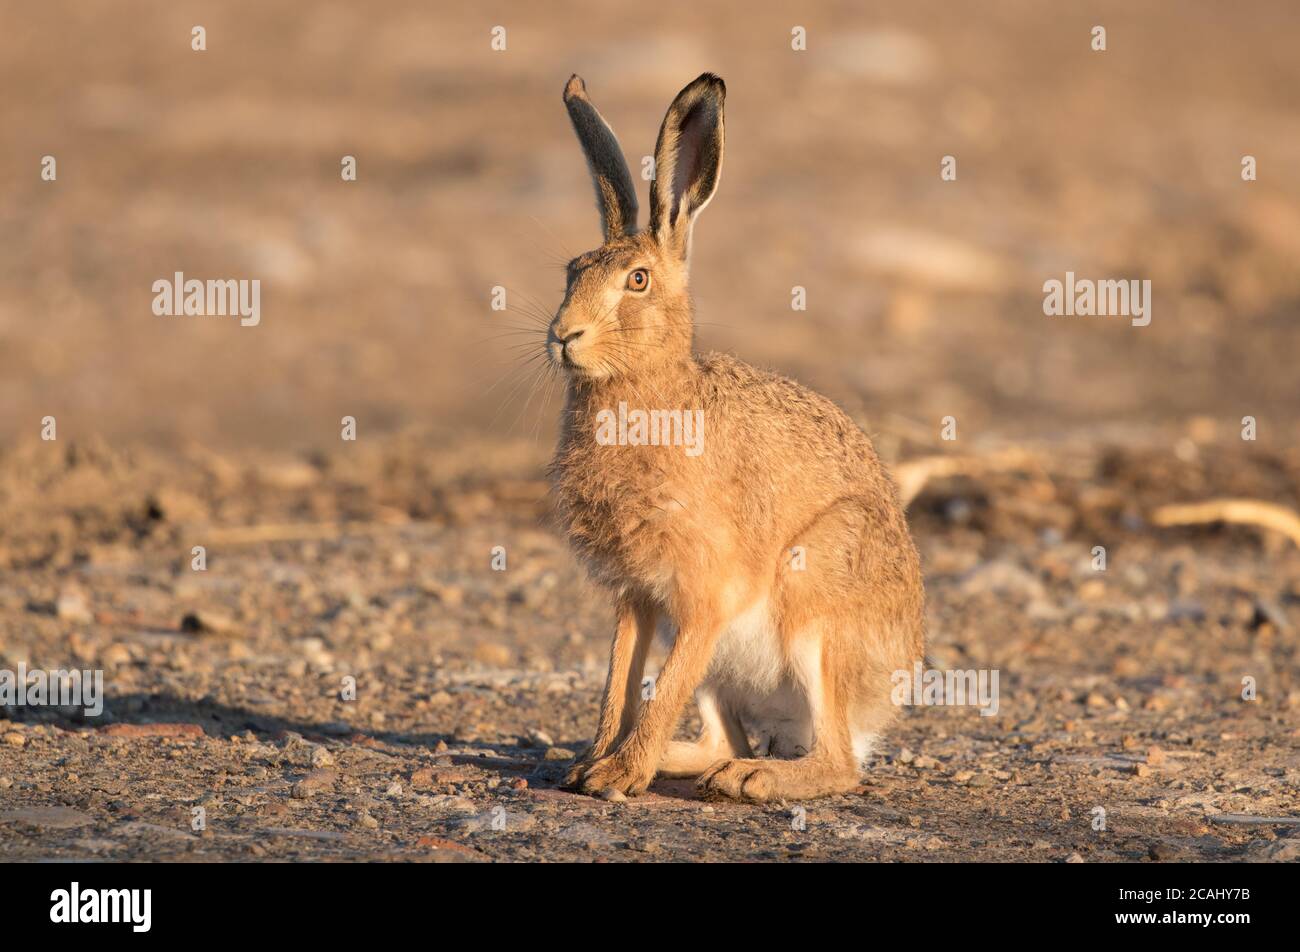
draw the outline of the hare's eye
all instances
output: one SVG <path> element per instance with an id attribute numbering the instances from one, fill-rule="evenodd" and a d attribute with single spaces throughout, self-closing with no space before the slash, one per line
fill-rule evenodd
<path id="1" fill-rule="evenodd" d="M 647 269 L 643 268 L 633 270 L 628 276 L 627 283 L 627 289 L 637 292 L 644 292 L 650 287 L 650 275 Z"/>

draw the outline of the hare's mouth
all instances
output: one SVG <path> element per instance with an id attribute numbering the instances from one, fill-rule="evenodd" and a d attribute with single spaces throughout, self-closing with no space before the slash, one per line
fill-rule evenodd
<path id="1" fill-rule="evenodd" d="M 552 339 L 547 343 L 547 350 L 552 364 L 570 372 L 577 368 L 566 348 L 558 340 Z"/>
<path id="2" fill-rule="evenodd" d="M 548 345 L 549 354 L 553 364 L 559 367 L 565 372 L 571 375 L 580 377 L 589 375 L 591 369 L 574 357 L 573 348 L 564 346 L 561 342 L 553 340 Z"/>
<path id="3" fill-rule="evenodd" d="M 564 371 L 573 377 L 580 378 L 586 378 L 591 377 L 595 374 L 593 368 L 578 362 L 567 351 L 562 353 L 561 360 L 561 365 Z"/>
<path id="4" fill-rule="evenodd" d="M 605 379 L 609 376 L 609 371 L 598 358 L 593 360 L 586 355 L 580 354 L 575 358 L 567 349 L 555 348 L 552 352 L 553 363 L 572 381 L 579 383 L 588 383 Z"/>

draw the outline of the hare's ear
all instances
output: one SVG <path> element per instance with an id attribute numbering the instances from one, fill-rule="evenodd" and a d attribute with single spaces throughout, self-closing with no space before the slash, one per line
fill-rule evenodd
<path id="1" fill-rule="evenodd" d="M 651 187 L 650 229 L 659 245 L 684 259 L 689 256 L 691 231 L 695 217 L 711 200 L 719 181 L 723 157 L 725 84 L 718 76 L 706 72 L 682 90 L 668 109 L 657 140 L 654 177 Z"/>
<path id="2" fill-rule="evenodd" d="M 588 98 L 583 80 L 575 74 L 567 82 L 564 92 L 564 100 L 577 136 L 585 154 L 595 187 L 606 242 L 635 231 L 638 209 L 632 177 L 615 134 Z"/>

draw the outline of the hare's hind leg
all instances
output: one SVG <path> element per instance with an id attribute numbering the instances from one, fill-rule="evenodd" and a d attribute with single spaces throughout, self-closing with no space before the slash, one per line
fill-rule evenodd
<path id="1" fill-rule="evenodd" d="M 665 777 L 696 777 L 721 760 L 739 757 L 751 757 L 752 753 L 742 724 L 732 711 L 723 709 L 713 688 L 706 684 L 697 689 L 696 699 L 702 724 L 701 734 L 695 742 L 670 741 L 658 767 L 657 775 Z"/>
<path id="2" fill-rule="evenodd" d="M 799 759 L 733 759 L 715 765 L 701 776 L 698 786 L 706 795 L 758 801 L 785 799 L 807 799 L 847 791 L 857 784 L 859 777 L 858 762 L 854 755 L 846 699 L 835 678 L 824 677 L 824 642 L 822 637 L 807 632 L 794 647 L 791 660 L 794 679 L 808 705 L 813 731 L 812 749 Z"/>

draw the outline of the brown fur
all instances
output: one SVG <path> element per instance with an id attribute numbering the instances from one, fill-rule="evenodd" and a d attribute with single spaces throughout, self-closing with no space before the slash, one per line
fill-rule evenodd
<path id="1" fill-rule="evenodd" d="M 550 327 L 547 349 L 569 376 L 565 413 L 551 473 L 560 516 L 573 548 L 597 580 L 616 593 L 618 620 L 595 743 L 567 780 L 587 792 L 641 793 L 657 774 L 697 776 L 710 794 L 757 799 L 810 797 L 850 788 L 859 776 L 851 738 L 879 732 L 894 718 L 889 675 L 923 656 L 923 596 L 918 559 L 892 482 L 866 436 L 835 404 L 784 377 L 755 369 L 729 356 L 692 354 L 693 319 L 687 268 L 693 219 L 715 190 L 722 159 L 724 86 L 708 73 L 678 94 L 661 130 L 649 230 L 608 235 L 605 245 L 570 264 L 567 295 Z M 757 696 L 778 682 L 805 698 L 812 727 L 811 749 L 796 759 L 752 758 L 745 728 L 748 677 Z M 599 411 L 616 409 L 622 400 L 631 408 L 704 411 L 704 452 L 692 458 L 679 446 L 601 445 L 596 439 Z M 650 640 L 660 617 L 675 627 L 676 636 L 650 701 L 641 701 L 640 684 Z M 706 731 L 696 744 L 669 743 L 686 703 L 696 689 Z M 586 136 L 575 122 L 592 170 L 611 167 L 610 136 Z M 628 274 L 637 267 L 649 270 L 652 286 L 640 294 L 627 289 Z M 731 624 L 751 612 L 752 644 Z M 806 551 L 806 570 L 791 567 L 794 546 Z M 763 671 L 768 651 L 775 665 L 769 684 Z"/>

